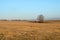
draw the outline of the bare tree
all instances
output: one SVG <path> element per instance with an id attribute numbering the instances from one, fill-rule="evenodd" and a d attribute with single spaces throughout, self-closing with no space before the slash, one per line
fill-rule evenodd
<path id="1" fill-rule="evenodd" d="M 42 15 L 38 15 L 37 19 L 39 23 L 43 23 L 44 21 L 44 16 Z"/>

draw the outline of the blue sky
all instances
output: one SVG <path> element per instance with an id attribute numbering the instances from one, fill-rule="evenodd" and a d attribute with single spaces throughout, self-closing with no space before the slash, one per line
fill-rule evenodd
<path id="1" fill-rule="evenodd" d="M 45 19 L 51 19 L 56 18 L 60 18 L 60 0 L 0 0 L 0 19 L 36 19 L 38 15 L 42 14 L 43 15 L 45 16 Z"/>

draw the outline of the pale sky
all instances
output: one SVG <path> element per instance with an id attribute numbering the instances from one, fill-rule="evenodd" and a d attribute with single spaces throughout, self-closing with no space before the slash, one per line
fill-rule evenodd
<path id="1" fill-rule="evenodd" d="M 36 19 L 37 16 L 41 14 L 45 16 L 45 19 L 55 19 L 53 18 L 59 19 L 60 17 L 60 0 L 0 0 L 0 19 Z"/>

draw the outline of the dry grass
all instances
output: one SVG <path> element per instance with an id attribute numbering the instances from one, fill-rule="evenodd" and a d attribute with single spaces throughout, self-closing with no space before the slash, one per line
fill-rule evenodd
<path id="1" fill-rule="evenodd" d="M 0 40 L 60 40 L 60 22 L 57 21 L 57 22 L 43 23 L 34 23 L 22 21 L 0 21 Z"/>

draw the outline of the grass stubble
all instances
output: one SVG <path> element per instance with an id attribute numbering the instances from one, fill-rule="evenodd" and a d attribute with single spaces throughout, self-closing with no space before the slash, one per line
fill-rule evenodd
<path id="1" fill-rule="evenodd" d="M 55 24 L 55 22 L 49 23 L 33 23 L 25 22 L 21 22 L 13 21 L 15 22 L 11 21 L 0 21 L 0 40 L 60 40 L 60 22 L 56 22 Z"/>

